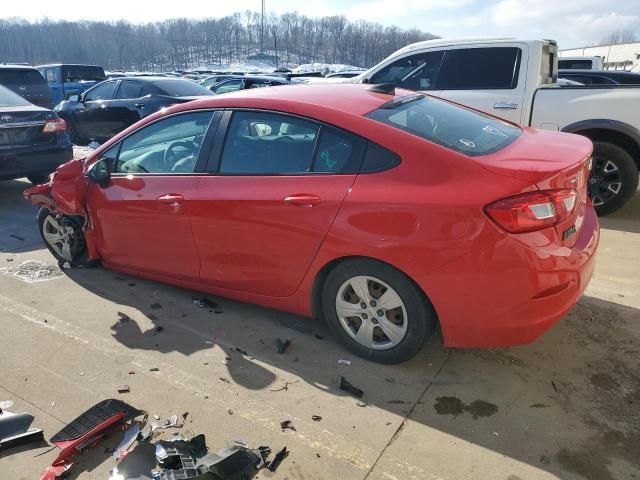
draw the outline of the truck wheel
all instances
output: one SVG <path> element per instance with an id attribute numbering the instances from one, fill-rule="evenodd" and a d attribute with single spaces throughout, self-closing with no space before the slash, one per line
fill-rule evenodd
<path id="1" fill-rule="evenodd" d="M 84 236 L 81 226 L 73 217 L 65 216 L 56 216 L 44 207 L 39 210 L 37 218 L 40 233 L 44 241 L 47 248 L 61 265 L 67 262 L 72 266 L 90 266 L 96 263 L 88 260 L 88 253 Z"/>
<path id="2" fill-rule="evenodd" d="M 338 264 L 328 275 L 324 283 L 322 294 L 322 306 L 323 316 L 333 334 L 354 354 L 376 362 L 391 364 L 405 361 L 416 355 L 422 347 L 426 339 L 432 333 L 437 322 L 436 314 L 421 290 L 405 275 L 391 266 L 372 259 L 351 259 Z"/>
<path id="3" fill-rule="evenodd" d="M 638 186 L 639 174 L 638 167 L 634 160 L 627 151 L 614 144 L 606 142 L 594 142 L 592 169 L 588 183 L 588 194 L 598 215 L 604 216 L 614 212 L 626 204 L 636 191 Z"/>

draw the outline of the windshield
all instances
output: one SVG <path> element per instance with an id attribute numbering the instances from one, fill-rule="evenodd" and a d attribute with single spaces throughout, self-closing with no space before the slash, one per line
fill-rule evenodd
<path id="1" fill-rule="evenodd" d="M 461 107 L 442 100 L 422 95 L 411 95 L 394 100 L 369 113 L 367 117 L 387 124 L 469 156 L 478 156 L 493 153 L 502 149 L 517 139 L 522 131 L 516 126 L 484 114 Z"/>
<path id="2" fill-rule="evenodd" d="M 0 85 L 0 107 L 6 107 L 27 106 L 31 104 L 21 97 L 5 87 Z"/>
<path id="3" fill-rule="evenodd" d="M 182 97 L 200 96 L 207 95 L 212 95 L 211 91 L 204 87 L 188 80 L 179 80 L 181 79 L 173 80 L 168 79 L 166 80 L 158 80 L 153 83 L 164 92 L 167 96 Z"/>
<path id="4" fill-rule="evenodd" d="M 46 83 L 42 75 L 37 70 L 25 69 L 6 69 L 2 68 L 0 71 L 0 84 L 16 86 L 16 85 L 27 86 L 44 86 Z"/>
<path id="5" fill-rule="evenodd" d="M 96 81 L 102 81 L 106 79 L 104 71 L 101 67 L 95 66 L 88 66 L 74 65 L 72 66 L 63 66 L 62 69 L 64 82 Z"/>

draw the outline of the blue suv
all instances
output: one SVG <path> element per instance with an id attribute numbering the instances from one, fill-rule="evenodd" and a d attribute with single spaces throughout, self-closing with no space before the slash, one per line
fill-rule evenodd
<path id="1" fill-rule="evenodd" d="M 37 67 L 45 79 L 49 86 L 53 103 L 57 104 L 73 95 L 79 95 L 98 83 L 105 80 L 106 76 L 103 68 L 99 66 L 74 64 L 52 64 L 50 65 L 42 65 Z"/>

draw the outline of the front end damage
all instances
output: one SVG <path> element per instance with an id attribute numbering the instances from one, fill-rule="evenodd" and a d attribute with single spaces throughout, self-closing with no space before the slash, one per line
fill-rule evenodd
<path id="1" fill-rule="evenodd" d="M 85 175 L 83 159 L 74 159 L 62 165 L 52 174 L 48 183 L 34 186 L 25 190 L 24 195 L 33 205 L 45 208 L 62 222 L 64 217 L 73 217 L 74 223 L 80 223 L 87 247 L 89 260 L 93 260 L 98 258 L 92 239 L 90 224 L 90 218 L 85 208 L 87 191 L 89 186 L 89 182 Z"/>

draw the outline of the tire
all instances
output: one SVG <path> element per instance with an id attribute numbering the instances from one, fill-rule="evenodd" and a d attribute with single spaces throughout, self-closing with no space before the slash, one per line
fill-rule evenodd
<path id="1" fill-rule="evenodd" d="M 79 135 L 73 121 L 69 120 L 67 122 L 67 133 L 70 139 L 70 140 L 73 145 L 86 145 L 87 143 L 84 138 Z"/>
<path id="2" fill-rule="evenodd" d="M 49 175 L 47 174 L 40 174 L 36 175 L 31 175 L 27 176 L 27 178 L 33 185 L 37 185 L 47 183 L 49 182 Z"/>
<path id="3" fill-rule="evenodd" d="M 588 192 L 598 215 L 603 216 L 615 212 L 627 203 L 637 190 L 639 177 L 638 167 L 631 155 L 624 149 L 614 144 L 606 142 L 594 142 L 593 163 L 588 186 Z"/>
<path id="4" fill-rule="evenodd" d="M 95 262 L 89 261 L 87 247 L 80 223 L 75 218 L 68 216 L 57 217 L 44 207 L 38 211 L 37 220 L 40 234 L 47 248 L 56 259 L 61 266 L 68 262 L 72 267 L 83 266 L 92 266 Z M 59 243 L 52 243 L 52 235 L 62 236 L 60 229 L 65 229 L 64 234 L 68 241 L 61 240 Z M 69 248 L 66 251 L 62 245 L 67 243 Z M 68 251 L 68 255 L 64 254 Z"/>
<path id="5" fill-rule="evenodd" d="M 415 356 L 422 348 L 426 339 L 433 331 L 437 322 L 435 311 L 421 290 L 405 275 L 391 266 L 372 259 L 349 259 L 334 267 L 327 276 L 322 289 L 322 314 L 331 331 L 350 351 L 359 356 L 376 362 L 390 364 L 403 362 Z M 361 294 L 354 293 L 362 287 L 368 289 L 362 295 L 368 295 L 369 306 L 362 310 Z M 393 308 L 388 309 L 382 305 L 382 301 Z M 387 331 L 394 334 L 387 337 Z"/>

